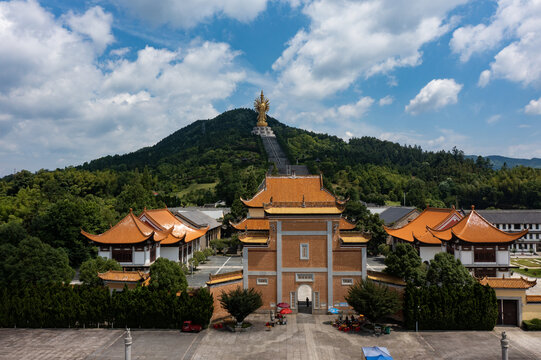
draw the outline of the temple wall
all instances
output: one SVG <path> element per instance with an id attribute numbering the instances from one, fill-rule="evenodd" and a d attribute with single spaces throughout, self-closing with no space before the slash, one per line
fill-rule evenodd
<path id="1" fill-rule="evenodd" d="M 140 265 L 144 265 L 145 263 L 145 256 L 144 251 L 134 251 L 133 254 L 133 264 Z"/>
<path id="2" fill-rule="evenodd" d="M 442 251 L 440 246 L 421 246 L 419 247 L 420 253 L 420 257 L 423 262 L 433 260 L 436 254 Z"/>
<path id="3" fill-rule="evenodd" d="M 161 257 L 167 258 L 169 260 L 177 262 L 179 261 L 179 248 L 177 247 L 167 247 L 163 246 L 165 247 L 161 247 Z"/>
<path id="4" fill-rule="evenodd" d="M 359 246 L 359 248 L 351 248 L 346 251 L 333 251 L 333 271 L 355 271 L 359 272 L 362 271 L 362 250 Z"/>
<path id="5" fill-rule="evenodd" d="M 282 238 L 282 265 L 284 268 L 311 267 L 323 268 L 327 267 L 327 241 L 326 236 L 294 236 L 284 235 Z M 309 259 L 300 259 L 300 244 L 309 244 Z"/>
<path id="6" fill-rule="evenodd" d="M 504 251 L 502 251 L 498 250 L 496 253 L 496 259 L 498 264 L 510 264 L 510 257 L 509 252 L 508 250 Z"/>
<path id="7" fill-rule="evenodd" d="M 248 287 L 256 290 L 261 292 L 263 304 L 259 310 L 271 310 L 271 303 L 276 304 L 276 275 L 248 275 Z M 262 278 L 267 279 L 268 283 L 267 285 L 257 285 L 257 278 Z"/>
<path id="8" fill-rule="evenodd" d="M 243 284 L 242 280 L 233 282 L 228 283 L 221 285 L 221 284 L 210 286 L 209 290 L 214 299 L 214 311 L 211 320 L 211 322 L 215 320 L 222 319 L 231 315 L 221 306 L 219 298 L 222 292 L 228 292 L 237 288 L 242 288 Z"/>

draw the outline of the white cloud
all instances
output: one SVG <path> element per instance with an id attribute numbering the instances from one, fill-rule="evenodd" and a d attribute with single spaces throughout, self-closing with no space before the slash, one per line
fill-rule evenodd
<path id="1" fill-rule="evenodd" d="M 533 115 L 541 115 L 541 98 L 537 99 L 538 100 L 532 99 L 529 103 L 529 104 L 525 106 L 524 111 L 526 114 Z"/>
<path id="2" fill-rule="evenodd" d="M 491 116 L 486 120 L 487 124 L 493 124 L 497 122 L 501 119 L 501 115 L 500 114 L 496 114 Z"/>
<path id="3" fill-rule="evenodd" d="M 448 105 L 457 103 L 457 97 L 463 86 L 463 85 L 455 82 L 454 79 L 433 79 L 424 87 L 419 92 L 414 99 L 410 100 L 410 103 L 405 107 L 405 111 L 410 113 L 413 115 L 432 110 L 436 110 Z"/>
<path id="4" fill-rule="evenodd" d="M 384 106 L 389 105 L 393 103 L 394 99 L 392 96 L 388 95 L 379 100 L 379 106 Z"/>
<path id="5" fill-rule="evenodd" d="M 534 84 L 539 85 L 541 81 L 541 2 L 537 0 L 499 0 L 496 12 L 492 17 L 489 24 L 468 25 L 455 30 L 450 45 L 453 52 L 458 53 L 462 61 L 468 61 L 472 55 L 500 48 L 489 68 L 483 71 L 479 79 L 479 86 L 485 87 L 491 79 L 501 78 L 527 85 Z"/>
<path id="6" fill-rule="evenodd" d="M 189 28 L 194 26 L 201 22 L 208 20 L 215 16 L 224 16 L 244 22 L 252 21 L 260 13 L 266 9 L 267 0 L 207 0 L 203 1 L 197 0 L 162 0 L 158 1 L 148 0 L 111 0 L 136 17 L 155 25 L 167 24 L 172 27 L 177 28 Z"/>
<path id="7" fill-rule="evenodd" d="M 77 18 L 72 14 L 57 19 L 35 1 L 23 2 L 16 1 L 0 3 L 0 123 L 0 153 L 4 169 L 18 167 L 17 159 L 25 159 L 27 166 L 34 170 L 40 167 L 54 167 L 77 163 L 107 154 L 128 152 L 152 144 L 173 131 L 197 119 L 213 117 L 218 114 L 212 102 L 228 98 L 246 75 L 235 63 L 236 52 L 225 43 L 201 42 L 174 51 L 149 47 L 139 50 L 133 61 L 123 58 L 124 50 L 118 51 L 111 60 L 100 64 L 97 49 L 102 49 L 112 40 L 103 32 L 81 33 L 70 28 L 82 17 L 109 19 L 109 15 L 94 9 Z"/>
<path id="8" fill-rule="evenodd" d="M 480 87 L 484 87 L 489 83 L 491 75 L 491 73 L 489 70 L 485 70 L 481 72 L 478 82 L 478 86 Z"/>
<path id="9" fill-rule="evenodd" d="M 104 12 L 102 8 L 97 6 L 87 10 L 83 15 L 77 15 L 70 11 L 65 18 L 66 22 L 73 31 L 90 37 L 95 45 L 99 53 L 103 52 L 107 46 L 113 42 L 114 38 L 111 32 L 111 26 L 113 19 L 112 15 Z"/>
<path id="10" fill-rule="evenodd" d="M 308 30 L 301 30 L 287 43 L 288 47 L 274 63 L 273 69 L 279 72 L 278 92 L 285 92 L 291 96 L 321 98 L 346 89 L 361 76 L 368 77 L 378 74 L 387 74 L 395 68 L 417 66 L 422 62 L 421 47 L 426 44 L 440 37 L 451 29 L 453 20 L 447 18 L 447 12 L 467 0 L 442 1 L 422 0 L 403 2 L 391 0 L 375 1 L 320 0 L 312 2 L 304 7 L 303 11 L 311 22 Z"/>

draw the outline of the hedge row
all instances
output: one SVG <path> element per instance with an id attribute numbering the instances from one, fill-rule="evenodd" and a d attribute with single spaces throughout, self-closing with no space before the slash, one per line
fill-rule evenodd
<path id="1" fill-rule="evenodd" d="M 408 284 L 404 297 L 404 315 L 406 328 L 414 329 L 417 319 L 419 323 L 419 329 L 424 330 L 492 330 L 496 324 L 498 315 L 496 294 L 492 288 L 476 283 L 470 286 L 426 286 L 418 287 Z"/>
<path id="2" fill-rule="evenodd" d="M 146 287 L 139 287 L 133 290 L 126 289 L 122 292 L 115 292 L 111 295 L 108 288 L 102 287 L 52 285 L 36 285 L 18 289 L 10 287 L 0 288 L 0 327 L 28 327 L 32 328 L 47 327 L 67 328 L 72 327 L 99 327 L 103 326 L 141 328 L 179 328 L 184 320 L 191 320 L 206 327 L 210 321 L 213 311 L 213 298 L 207 289 L 197 290 L 191 293 L 183 292 L 180 296 L 164 291 L 153 290 Z"/>
<path id="3" fill-rule="evenodd" d="M 541 329 L 541 319 L 535 318 L 534 319 L 528 320 L 524 320 L 522 323 L 524 330 L 531 331 L 540 331 Z"/>

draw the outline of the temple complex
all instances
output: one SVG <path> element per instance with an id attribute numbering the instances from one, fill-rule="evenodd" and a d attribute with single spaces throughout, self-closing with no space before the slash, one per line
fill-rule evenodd
<path id="1" fill-rule="evenodd" d="M 366 277 L 366 244 L 370 238 L 364 233 L 351 231 L 356 227 L 341 216 L 346 202 L 338 199 L 324 188 L 321 176 L 267 176 L 261 185 L 258 192 L 249 200 L 241 199 L 248 208 L 248 216 L 238 223 L 232 225 L 241 232 L 238 239 L 244 244 L 243 255 L 243 288 L 254 288 L 262 293 L 263 301 L 263 310 L 272 308 L 282 301 L 291 304 L 292 310 L 316 313 L 325 313 L 329 307 L 348 308 L 344 298 L 350 285 L 361 279 Z"/>
<path id="2" fill-rule="evenodd" d="M 510 263 L 510 247 L 518 239 L 525 235 L 529 230 L 512 233 L 502 231 L 491 224 L 473 209 L 468 215 L 464 216 L 453 208 L 449 209 L 432 208 L 428 207 L 415 219 L 403 227 L 396 229 L 385 227 L 385 231 L 393 238 L 394 243 L 405 242 L 412 244 L 419 252 L 422 261 L 430 261 L 439 252 L 447 252 L 452 254 L 477 277 L 487 276 L 492 277 L 509 275 Z"/>
<path id="3" fill-rule="evenodd" d="M 81 229 L 81 234 L 98 246 L 98 255 L 107 259 L 113 259 L 126 269 L 137 270 L 147 270 L 157 258 L 165 257 L 173 261 L 185 263 L 193 256 L 193 251 L 199 251 L 208 227 L 204 229 L 195 229 L 183 223 L 167 209 L 145 210 L 138 218 L 132 211 L 115 225 L 102 234 L 94 235 Z"/>

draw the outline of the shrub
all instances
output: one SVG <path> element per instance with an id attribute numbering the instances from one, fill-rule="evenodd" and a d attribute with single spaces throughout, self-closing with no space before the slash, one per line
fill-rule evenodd
<path id="1" fill-rule="evenodd" d="M 204 263 L 202 262 L 206 261 L 206 257 L 204 253 L 201 251 L 195 251 L 193 255 L 193 257 L 197 259 L 198 263 Z"/>
<path id="2" fill-rule="evenodd" d="M 207 259 L 211 256 L 214 255 L 214 251 L 210 248 L 205 248 L 203 251 L 204 254 Z"/>
<path id="3" fill-rule="evenodd" d="M 262 306 L 262 302 L 261 293 L 252 288 L 246 289 L 237 288 L 228 292 L 222 292 L 219 298 L 221 304 L 224 309 L 236 319 L 237 323 L 242 323 L 245 318 L 253 312 Z"/>
<path id="4" fill-rule="evenodd" d="M 536 318 L 529 320 L 524 320 L 522 323 L 522 327 L 525 329 L 523 330 L 532 331 L 541 331 L 541 319 L 537 318 Z"/>
<path id="5" fill-rule="evenodd" d="M 193 257 L 189 259 L 188 262 L 193 268 L 194 269 L 196 269 L 199 264 L 199 262 L 197 258 Z"/>
<path id="6" fill-rule="evenodd" d="M 371 322 L 375 322 L 385 317 L 396 313 L 400 308 L 400 299 L 398 293 L 387 286 L 377 284 L 370 280 L 363 280 L 365 281 L 358 282 L 349 288 L 348 293 L 345 298 L 349 305 L 353 307 L 357 313 L 365 315 Z"/>

